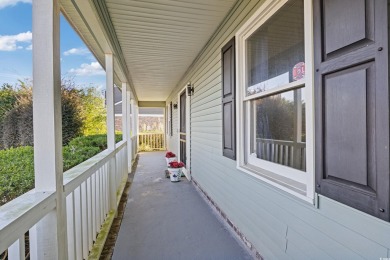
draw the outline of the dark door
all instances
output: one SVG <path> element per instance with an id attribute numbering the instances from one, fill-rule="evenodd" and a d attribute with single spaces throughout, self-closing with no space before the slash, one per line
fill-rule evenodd
<path id="1" fill-rule="evenodd" d="M 186 139 L 187 141 L 186 134 L 186 91 L 184 91 L 180 96 L 180 127 L 179 131 L 180 145 L 180 160 L 186 165 L 187 165 L 186 148 Z"/>
<path id="2" fill-rule="evenodd" d="M 380 218 L 389 220 L 389 113 L 388 55 L 387 0 L 316 0 L 314 5 L 315 29 L 315 82 L 316 134 L 316 191 L 321 194 Z"/>

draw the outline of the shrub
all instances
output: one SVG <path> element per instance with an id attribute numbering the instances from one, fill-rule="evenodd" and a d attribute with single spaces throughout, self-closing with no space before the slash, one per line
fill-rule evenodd
<path id="1" fill-rule="evenodd" d="M 102 150 L 98 148 L 100 147 L 83 147 L 71 146 L 67 146 L 63 148 L 63 159 L 64 157 L 63 164 L 64 172 L 75 166 L 92 157 L 100 152 Z"/>
<path id="2" fill-rule="evenodd" d="M 33 147 L 19 147 L 19 148 L 4 150 L 0 150 L 0 205 L 19 196 L 24 193 L 30 190 L 34 187 L 34 178 Z"/>
<path id="3" fill-rule="evenodd" d="M 0 150 L 0 205 L 1 205 L 21 195 L 34 188 L 34 172 L 33 147 L 29 146 L 13 148 L 5 150 Z M 106 135 L 96 135 L 92 136 L 79 137 L 72 140 L 69 145 L 63 147 L 63 169 L 66 171 L 75 166 L 92 157 L 105 149 L 106 149 Z M 121 135 L 116 135 L 116 140 L 117 142 L 121 140 Z"/>
<path id="4" fill-rule="evenodd" d="M 71 141 L 69 142 L 68 146 L 85 147 L 91 146 L 94 147 L 98 147 L 102 150 L 105 150 L 107 147 L 107 137 L 108 136 L 100 134 L 102 135 L 95 135 L 83 136 L 75 138 Z M 118 142 L 122 140 L 122 135 L 120 134 L 116 134 L 115 138 L 117 143 Z"/>

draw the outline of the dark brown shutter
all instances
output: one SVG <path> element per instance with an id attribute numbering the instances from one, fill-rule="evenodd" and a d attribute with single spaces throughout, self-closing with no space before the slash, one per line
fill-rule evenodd
<path id="1" fill-rule="evenodd" d="M 388 61 L 388 37 L 387 0 L 315 0 L 314 9 L 315 68 L 316 164 L 316 191 L 323 195 L 382 219 L 389 220 L 389 120 Z"/>
<path id="2" fill-rule="evenodd" d="M 236 139 L 235 135 L 236 131 L 235 116 L 235 37 L 222 48 L 222 109 L 223 131 L 223 155 L 234 160 L 236 159 Z"/>
<path id="3" fill-rule="evenodd" d="M 169 115 L 170 119 L 169 134 L 172 138 L 173 134 L 173 106 L 171 101 L 170 104 L 170 113 Z"/>

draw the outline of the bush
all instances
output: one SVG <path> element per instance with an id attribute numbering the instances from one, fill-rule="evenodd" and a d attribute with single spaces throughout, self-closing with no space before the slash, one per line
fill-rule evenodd
<path id="1" fill-rule="evenodd" d="M 13 148 L 5 150 L 0 150 L 0 206 L 13 199 L 34 188 L 34 170 L 33 147 L 29 146 Z M 75 166 L 92 157 L 102 151 L 106 149 L 106 135 L 95 135 L 75 138 L 68 145 L 63 147 L 63 164 L 64 172 Z M 121 140 L 121 135 L 116 135 L 116 140 L 117 142 Z"/>
<path id="2" fill-rule="evenodd" d="M 100 152 L 102 150 L 98 147 L 83 147 L 71 146 L 67 146 L 63 148 L 63 159 L 64 157 L 63 164 L 64 172 L 77 165 L 92 157 Z"/>
<path id="3" fill-rule="evenodd" d="M 13 199 L 30 190 L 34 187 L 34 174 L 33 151 L 33 147 L 21 147 L 17 148 L 13 148 L 6 150 L 1 150 L 0 153 L 0 206 L 6 202 Z"/>
<path id="4" fill-rule="evenodd" d="M 82 147 L 86 147 L 90 146 L 94 147 L 98 147 L 102 150 L 105 150 L 107 147 L 107 136 L 105 135 L 91 135 L 87 136 L 83 136 L 75 138 L 71 141 L 69 142 L 68 146 Z M 122 135 L 120 134 L 116 134 L 115 138 L 117 143 L 118 142 L 122 140 Z"/>
<path id="5" fill-rule="evenodd" d="M 6 113 L 12 109 L 16 101 L 16 92 L 13 87 L 7 84 L 3 84 L 0 88 L 0 149 L 4 149 L 3 145 L 1 141 L 3 134 L 3 121 L 6 114 Z"/>

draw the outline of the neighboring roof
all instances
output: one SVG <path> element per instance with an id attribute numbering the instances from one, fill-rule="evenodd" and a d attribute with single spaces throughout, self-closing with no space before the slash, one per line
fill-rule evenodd
<path id="1" fill-rule="evenodd" d="M 122 93 L 120 89 L 116 87 L 114 89 L 114 102 L 115 106 L 114 108 L 115 114 L 122 114 Z"/>
<path id="2" fill-rule="evenodd" d="M 164 108 L 141 108 L 143 107 L 139 108 L 139 115 L 164 115 Z"/>

